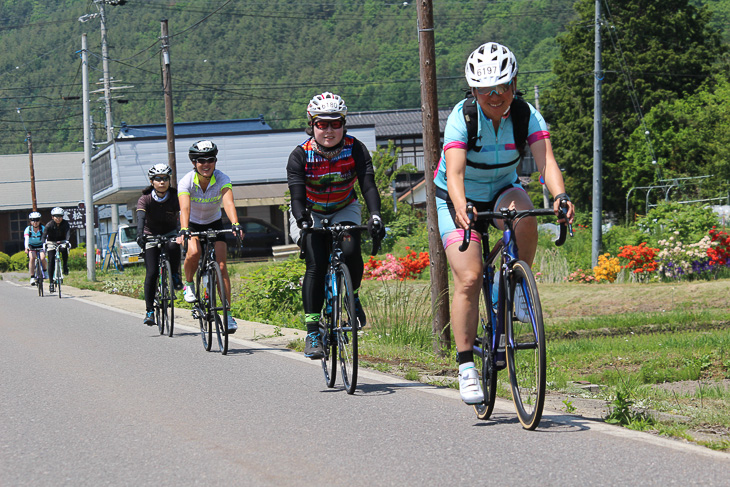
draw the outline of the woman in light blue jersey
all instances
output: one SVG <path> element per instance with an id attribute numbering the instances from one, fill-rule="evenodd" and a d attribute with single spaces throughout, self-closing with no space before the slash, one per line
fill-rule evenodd
<path id="1" fill-rule="evenodd" d="M 448 119 L 444 134 L 444 146 L 435 179 L 439 229 L 454 280 L 455 287 L 451 310 L 451 322 L 459 359 L 459 383 L 462 400 L 469 404 L 481 403 L 483 399 L 478 372 L 474 366 L 472 351 L 477 332 L 479 294 L 482 284 L 482 257 L 479 233 L 474 231 L 469 247 L 462 253 L 458 248 L 469 222 L 466 210 L 468 201 L 475 206 L 475 214 L 503 207 L 525 210 L 533 207 L 529 197 L 520 184 L 516 171 L 521 155 L 520 147 L 527 142 L 548 189 L 555 199 L 554 208 L 557 213 L 561 201 L 566 201 L 569 207 L 567 217 L 572 223 L 574 210 L 565 192 L 563 179 L 553 154 L 546 124 L 535 108 L 521 100 L 516 102 L 517 63 L 512 51 L 499 44 L 490 41 L 471 52 L 465 67 L 465 73 L 475 101 L 478 120 L 477 143 L 470 144 L 468 131 L 463 112 L 468 99 L 457 104 Z M 537 248 L 537 224 L 535 218 L 523 218 L 516 227 L 515 234 L 521 259 L 531 265 Z M 527 123 L 526 141 L 515 140 L 515 123 Z M 519 110 L 527 114 L 526 121 L 521 121 L 515 114 L 516 103 L 521 103 Z M 491 222 L 502 230 L 502 222 Z"/>

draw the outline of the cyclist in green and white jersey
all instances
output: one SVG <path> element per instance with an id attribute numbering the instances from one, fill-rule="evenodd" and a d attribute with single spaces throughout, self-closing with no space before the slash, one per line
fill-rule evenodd
<path id="1" fill-rule="evenodd" d="M 195 302 L 196 298 L 193 280 L 201 255 L 202 249 L 198 237 L 190 237 L 190 233 L 208 230 L 223 230 L 221 204 L 232 224 L 233 234 L 243 239 L 243 234 L 238 219 L 233 196 L 231 179 L 225 174 L 216 168 L 218 148 L 211 140 L 200 140 L 192 145 L 189 150 L 189 156 L 194 169 L 183 177 L 178 184 L 178 195 L 180 206 L 180 221 L 181 227 L 178 243 L 183 243 L 184 237 L 189 239 L 187 254 L 183 266 L 186 282 L 184 290 L 184 299 L 188 302 Z M 222 234 L 217 237 L 215 244 L 215 255 L 223 276 L 227 302 L 231 303 L 231 286 L 226 264 L 227 246 L 224 235 Z M 235 321 L 229 313 L 227 326 L 229 333 L 234 333 L 238 327 Z"/>

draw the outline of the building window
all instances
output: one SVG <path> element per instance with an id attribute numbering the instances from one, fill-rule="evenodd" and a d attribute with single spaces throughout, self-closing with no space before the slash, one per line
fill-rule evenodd
<path id="1" fill-rule="evenodd" d="M 20 242 L 24 241 L 24 237 L 23 233 L 28 224 L 27 214 L 23 212 L 17 211 L 15 212 L 10 212 L 9 216 L 10 226 L 10 240 L 16 242 Z"/>

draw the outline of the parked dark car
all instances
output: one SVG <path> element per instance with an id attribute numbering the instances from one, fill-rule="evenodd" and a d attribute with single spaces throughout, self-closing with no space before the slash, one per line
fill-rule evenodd
<path id="1" fill-rule="evenodd" d="M 227 241 L 229 252 L 233 257 L 247 258 L 248 257 L 267 257 L 272 255 L 272 246 L 284 245 L 284 232 L 267 222 L 258 218 L 244 217 L 239 220 L 245 234 L 241 249 L 237 250 L 235 238 L 230 234 L 226 234 Z M 230 224 L 226 224 L 224 228 L 230 228 Z"/>

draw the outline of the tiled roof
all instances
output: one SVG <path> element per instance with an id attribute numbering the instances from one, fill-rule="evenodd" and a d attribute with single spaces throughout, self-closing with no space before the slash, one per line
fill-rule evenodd
<path id="1" fill-rule="evenodd" d="M 422 113 L 421 109 L 403 109 L 399 110 L 390 110 L 348 113 L 347 118 L 348 125 L 375 125 L 376 139 L 411 137 L 421 137 L 423 132 L 422 119 Z M 439 109 L 439 118 L 440 132 L 443 133 L 448 116 L 452 109 Z"/>

